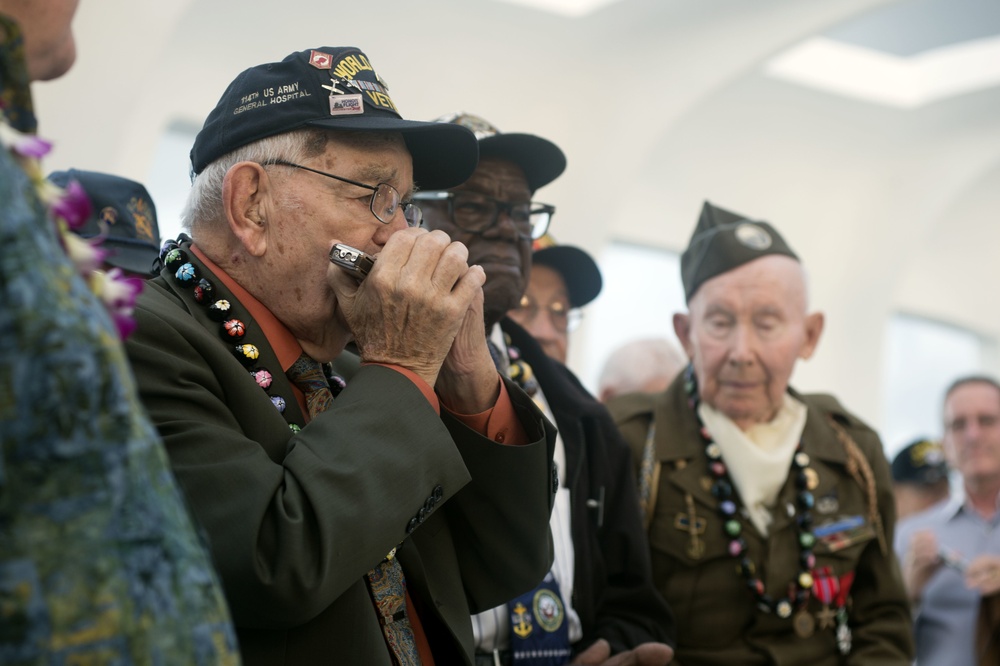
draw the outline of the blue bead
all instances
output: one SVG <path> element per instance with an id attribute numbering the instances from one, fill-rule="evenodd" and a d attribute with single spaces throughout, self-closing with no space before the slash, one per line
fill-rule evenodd
<path id="1" fill-rule="evenodd" d="M 284 412 L 286 408 L 286 403 L 284 399 L 280 396 L 271 396 L 271 400 L 274 405 L 280 413 Z"/>
<path id="2" fill-rule="evenodd" d="M 190 263 L 186 263 L 177 268 L 175 275 L 176 279 L 182 283 L 186 284 L 195 283 L 198 279 L 198 272 L 195 266 Z"/>

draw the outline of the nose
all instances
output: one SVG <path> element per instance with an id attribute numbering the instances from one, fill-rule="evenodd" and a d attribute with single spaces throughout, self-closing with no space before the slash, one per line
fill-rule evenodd
<path id="1" fill-rule="evenodd" d="M 377 227 L 374 232 L 373 237 L 373 241 L 380 246 L 384 246 L 390 236 L 395 233 L 409 227 L 405 217 L 401 209 L 399 208 L 388 223 L 384 223 L 376 221 Z"/>
<path id="2" fill-rule="evenodd" d="M 754 338 L 750 327 L 738 324 L 734 326 L 732 337 L 732 343 L 730 348 L 729 361 L 732 365 L 743 366 L 751 365 L 754 361 L 755 357 L 754 346 Z"/>

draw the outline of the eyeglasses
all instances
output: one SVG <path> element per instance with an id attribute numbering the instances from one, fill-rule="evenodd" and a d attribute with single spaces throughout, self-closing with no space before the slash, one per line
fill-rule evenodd
<path id="1" fill-rule="evenodd" d="M 526 325 L 535 320 L 543 310 L 546 313 L 554 329 L 562 333 L 570 332 L 576 329 L 583 317 L 582 311 L 571 307 L 560 301 L 553 302 L 546 306 L 542 306 L 534 301 L 529 295 L 525 294 L 521 298 L 518 308 L 511 313 L 521 322 Z"/>
<path id="2" fill-rule="evenodd" d="M 419 226 L 422 220 L 422 212 L 418 205 L 411 202 L 401 202 L 401 197 L 398 191 L 392 186 L 386 183 L 381 183 L 376 186 L 372 186 L 349 179 L 283 160 L 271 160 L 261 164 L 262 166 L 279 165 L 300 169 L 373 191 L 369 207 L 372 214 L 382 223 L 389 224 L 400 208 L 409 227 Z"/>
<path id="3" fill-rule="evenodd" d="M 450 216 L 454 224 L 461 229 L 472 233 L 481 234 L 497 224 L 502 212 L 506 213 L 522 239 L 538 239 L 546 233 L 555 209 L 552 205 L 535 202 L 524 202 L 516 203 L 500 201 L 490 197 L 470 192 L 419 192 L 414 195 L 414 199 L 424 201 L 448 202 Z"/>

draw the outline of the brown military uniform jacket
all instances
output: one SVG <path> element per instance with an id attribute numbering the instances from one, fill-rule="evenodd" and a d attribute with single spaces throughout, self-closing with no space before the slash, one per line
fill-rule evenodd
<path id="1" fill-rule="evenodd" d="M 812 515 L 814 530 L 850 519 L 862 524 L 816 540 L 816 571 L 826 567 L 839 580 L 853 572 L 853 583 L 846 604 L 851 642 L 847 656 L 838 647 L 836 623 L 815 594 L 797 613 L 808 613 L 812 619 L 799 617 L 800 626 L 814 625 L 811 632 L 795 630 L 795 615 L 785 620 L 758 610 L 733 557 L 726 551 L 730 538 L 724 536 L 718 501 L 711 493 L 707 461 L 696 415 L 688 403 L 682 375 L 663 394 L 623 396 L 608 406 L 631 447 L 638 467 L 651 422 L 655 420 L 654 452 L 659 467 L 649 533 L 655 583 L 674 611 L 677 621 L 676 665 L 691 666 L 714 664 L 909 665 L 914 655 L 910 612 L 896 559 L 891 548 L 895 514 L 887 464 L 878 435 L 828 396 L 794 396 L 809 408 L 801 443 L 818 478 Z M 799 569 L 798 527 L 786 507 L 795 507 L 798 489 L 791 475 L 780 492 L 769 537 L 762 536 L 749 520 L 741 520 L 748 553 L 770 596 L 784 598 Z M 865 482 L 832 421 L 867 459 L 870 482 Z"/>

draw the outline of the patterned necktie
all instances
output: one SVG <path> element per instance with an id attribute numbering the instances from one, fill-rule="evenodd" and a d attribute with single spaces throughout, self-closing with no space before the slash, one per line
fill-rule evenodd
<path id="1" fill-rule="evenodd" d="M 419 666 L 421 662 L 410 622 L 406 612 L 404 574 L 393 549 L 387 557 L 366 575 L 366 582 L 378 613 L 384 636 L 395 663 L 401 666 Z M 310 418 L 314 418 L 333 404 L 334 394 L 319 363 L 303 353 L 288 371 L 286 376 L 304 392 Z M 338 394 L 344 381 L 338 377 L 332 377 Z"/>

